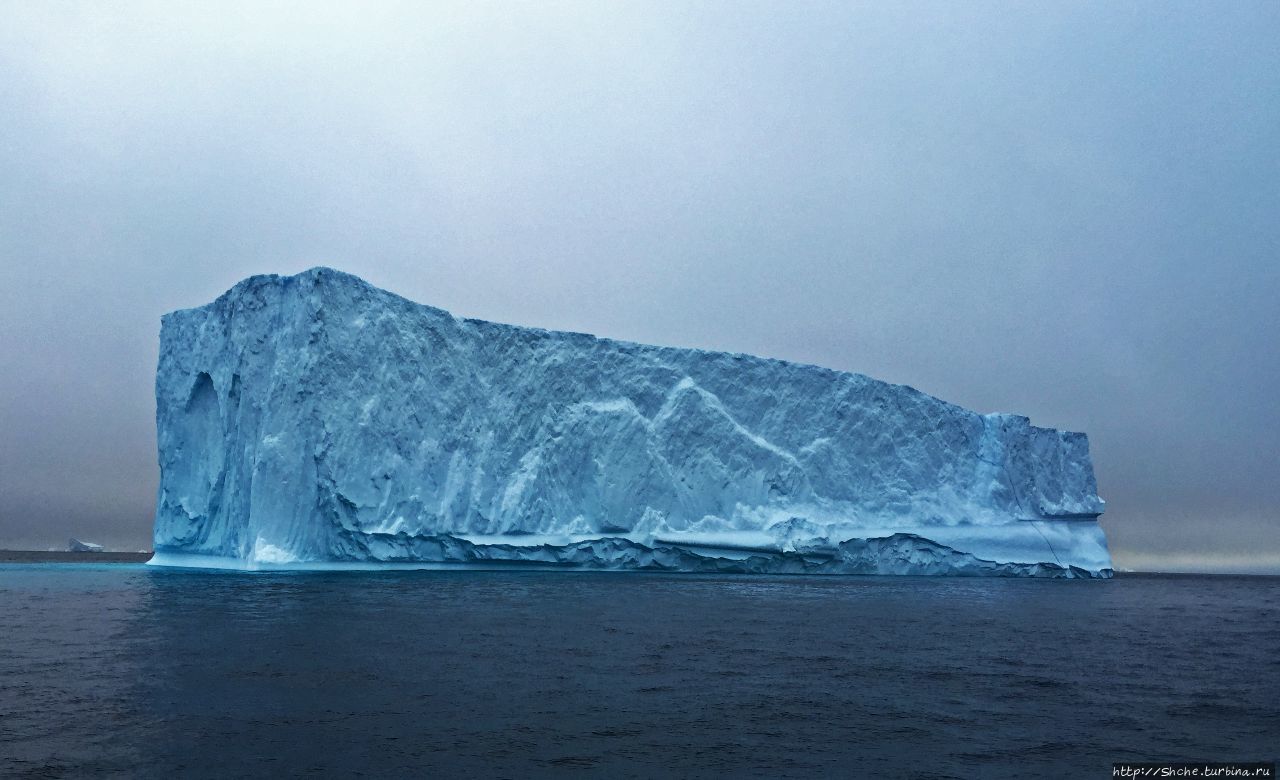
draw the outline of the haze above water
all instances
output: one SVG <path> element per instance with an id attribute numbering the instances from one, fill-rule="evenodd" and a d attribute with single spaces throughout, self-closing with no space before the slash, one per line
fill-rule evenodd
<path id="1" fill-rule="evenodd" d="M 0 2 L 0 431 L 0 547 L 60 547 L 72 534 L 129 550 L 148 546 L 156 482 L 153 383 L 160 313 L 209 301 L 245 275 L 333 265 L 406 296 L 463 315 L 655 343 L 741 351 L 853 370 L 912 386 L 977 410 L 1026 413 L 1038 424 L 1089 432 L 1114 556 L 1118 567 L 1280 572 L 1280 415 L 1277 404 L 1280 219 L 1280 5 L 1268 2 L 1219 5 L 1064 3 L 1048 8 L 999 4 L 560 4 L 555 6 L 227 4 L 196 11 L 149 3 L 107 7 Z"/>

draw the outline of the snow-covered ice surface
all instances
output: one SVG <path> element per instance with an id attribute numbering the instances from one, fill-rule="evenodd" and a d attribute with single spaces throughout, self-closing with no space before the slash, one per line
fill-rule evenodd
<path id="1" fill-rule="evenodd" d="M 659 347 L 453 317 L 445 311 L 411 302 L 342 272 L 320 268 L 289 277 L 255 275 L 208 305 L 164 316 L 156 390 L 160 480 L 154 539 L 157 565 L 258 569 L 473 566 L 795 573 L 1111 576 L 1111 561 L 1097 516 L 1102 513 L 1085 434 L 1033 427 L 1025 416 L 980 415 L 914 390 L 855 374 L 746 355 Z"/>

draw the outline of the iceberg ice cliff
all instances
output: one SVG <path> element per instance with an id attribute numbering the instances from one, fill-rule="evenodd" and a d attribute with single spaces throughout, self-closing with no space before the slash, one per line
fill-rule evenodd
<path id="1" fill-rule="evenodd" d="M 237 568 L 512 566 L 788 573 L 953 574 L 1108 577 L 1111 569 L 1086 435 L 1034 427 L 1025 416 L 974 413 L 915 390 L 855 374 L 752 356 L 662 347 L 464 319 L 402 298 L 343 273 L 320 267 L 292 277 L 254 276 L 210 304 L 164 316 L 156 388 L 160 479 L 153 564 Z"/>

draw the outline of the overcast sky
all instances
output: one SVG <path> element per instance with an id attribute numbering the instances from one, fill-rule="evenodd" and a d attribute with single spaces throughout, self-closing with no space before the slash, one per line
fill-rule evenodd
<path id="1" fill-rule="evenodd" d="M 1280 3 L 793 3 L 369 4 L 74 4 L 0 0 L 0 548 L 61 546 L 73 535 L 132 550 L 149 547 L 157 478 L 153 385 L 160 314 L 207 302 L 246 275 L 330 265 L 454 314 L 656 343 L 741 351 L 869 373 L 979 410 L 1027 413 L 1035 423 L 1089 433 L 1116 565 L 1143 568 L 1280 569 Z"/>

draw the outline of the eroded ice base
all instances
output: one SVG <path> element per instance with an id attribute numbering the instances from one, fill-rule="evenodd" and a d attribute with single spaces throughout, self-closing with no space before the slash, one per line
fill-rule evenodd
<path id="1" fill-rule="evenodd" d="M 1107 578 L 1113 575 L 1103 533 L 1095 522 L 1025 522 L 996 529 L 978 527 L 899 530 L 883 535 L 864 535 L 838 541 L 808 533 L 808 522 L 797 521 L 784 528 L 761 532 L 685 535 L 678 539 L 648 538 L 641 541 L 625 535 L 584 538 L 565 536 L 412 536 L 405 534 L 353 534 L 351 558 L 310 561 L 295 559 L 269 546 L 249 558 L 219 557 L 158 549 L 150 563 L 156 566 L 226 569 L 246 571 L 432 569 L 526 569 L 600 571 L 604 570 L 768 574 L 1023 576 L 1051 578 Z"/>

